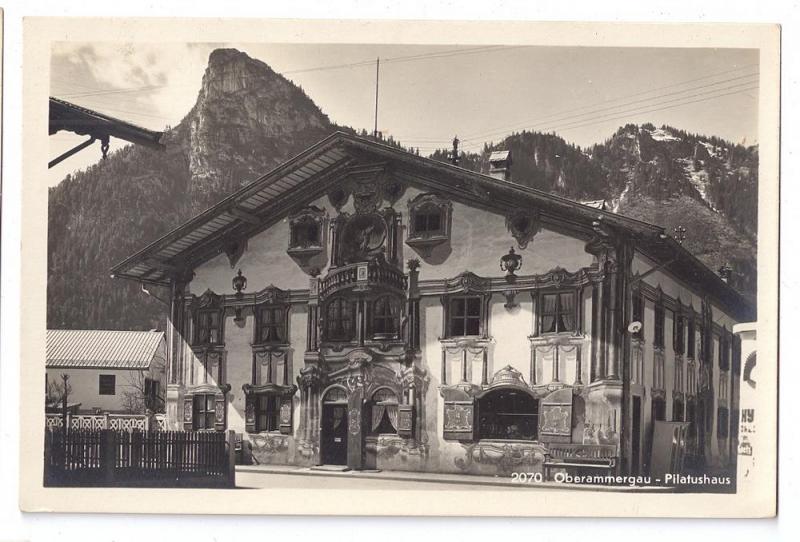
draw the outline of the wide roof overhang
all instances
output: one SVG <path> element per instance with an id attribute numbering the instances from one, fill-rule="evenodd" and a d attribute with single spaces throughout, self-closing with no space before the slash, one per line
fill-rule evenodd
<path id="1" fill-rule="evenodd" d="M 223 252 L 226 245 L 233 241 L 248 238 L 269 227 L 294 209 L 326 194 L 347 175 L 349 168 L 359 164 L 386 163 L 397 177 L 431 190 L 444 191 L 454 198 L 463 198 L 492 209 L 534 208 L 538 210 L 544 225 L 565 226 L 573 231 L 584 231 L 588 239 L 592 234 L 592 223 L 599 223 L 631 239 L 639 250 L 678 277 L 692 284 L 703 287 L 726 307 L 746 307 L 745 313 L 753 313 L 745 299 L 666 233 L 664 228 L 580 203 L 563 197 L 465 169 L 449 163 L 430 159 L 369 139 L 341 132 L 336 132 L 237 191 L 113 267 L 111 276 L 166 286 L 176 277 L 185 275 L 199 265 Z"/>

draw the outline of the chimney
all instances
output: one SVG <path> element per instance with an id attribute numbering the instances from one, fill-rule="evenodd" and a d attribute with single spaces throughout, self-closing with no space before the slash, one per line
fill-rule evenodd
<path id="1" fill-rule="evenodd" d="M 504 151 L 493 151 L 489 157 L 490 167 L 489 175 L 498 179 L 509 181 L 511 180 L 511 173 L 510 168 L 512 164 L 512 160 L 511 151 L 506 150 Z"/>

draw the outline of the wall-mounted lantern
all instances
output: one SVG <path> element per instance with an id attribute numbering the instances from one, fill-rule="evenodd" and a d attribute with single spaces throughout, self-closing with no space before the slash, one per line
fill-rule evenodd
<path id="1" fill-rule="evenodd" d="M 516 253 L 513 247 L 511 247 L 508 253 L 500 258 L 500 269 L 506 272 L 506 280 L 513 280 L 515 277 L 515 272 L 522 268 L 522 256 Z"/>

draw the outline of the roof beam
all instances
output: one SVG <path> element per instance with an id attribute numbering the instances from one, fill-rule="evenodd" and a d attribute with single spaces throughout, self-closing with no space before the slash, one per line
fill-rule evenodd
<path id="1" fill-rule="evenodd" d="M 171 274 L 180 274 L 183 270 L 182 268 L 154 258 L 144 258 L 144 263 L 152 267 Z"/>
<path id="2" fill-rule="evenodd" d="M 241 207 L 233 206 L 227 210 L 229 213 L 241 221 L 255 225 L 260 225 L 262 221 L 259 216 L 248 211 Z"/>

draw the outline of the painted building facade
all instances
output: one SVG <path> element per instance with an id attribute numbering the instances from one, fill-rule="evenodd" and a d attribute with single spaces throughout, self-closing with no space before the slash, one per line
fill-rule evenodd
<path id="1" fill-rule="evenodd" d="M 240 431 L 258 463 L 309 465 L 336 464 L 365 468 L 496 474 L 515 470 L 544 471 L 550 461 L 592 458 L 616 472 L 641 472 L 647 468 L 649 436 L 654 419 L 684 419 L 693 425 L 692 459 L 699 465 L 725 467 L 735 457 L 729 424 L 735 405 L 732 324 L 753 318 L 748 303 L 658 227 L 512 183 L 507 177 L 507 155 L 496 156 L 491 176 L 416 156 L 371 140 L 336 133 L 113 268 L 114 276 L 170 288 L 172 300 L 168 346 L 167 418 L 172 429 Z M 640 331 L 628 332 L 633 320 L 643 323 Z"/>

